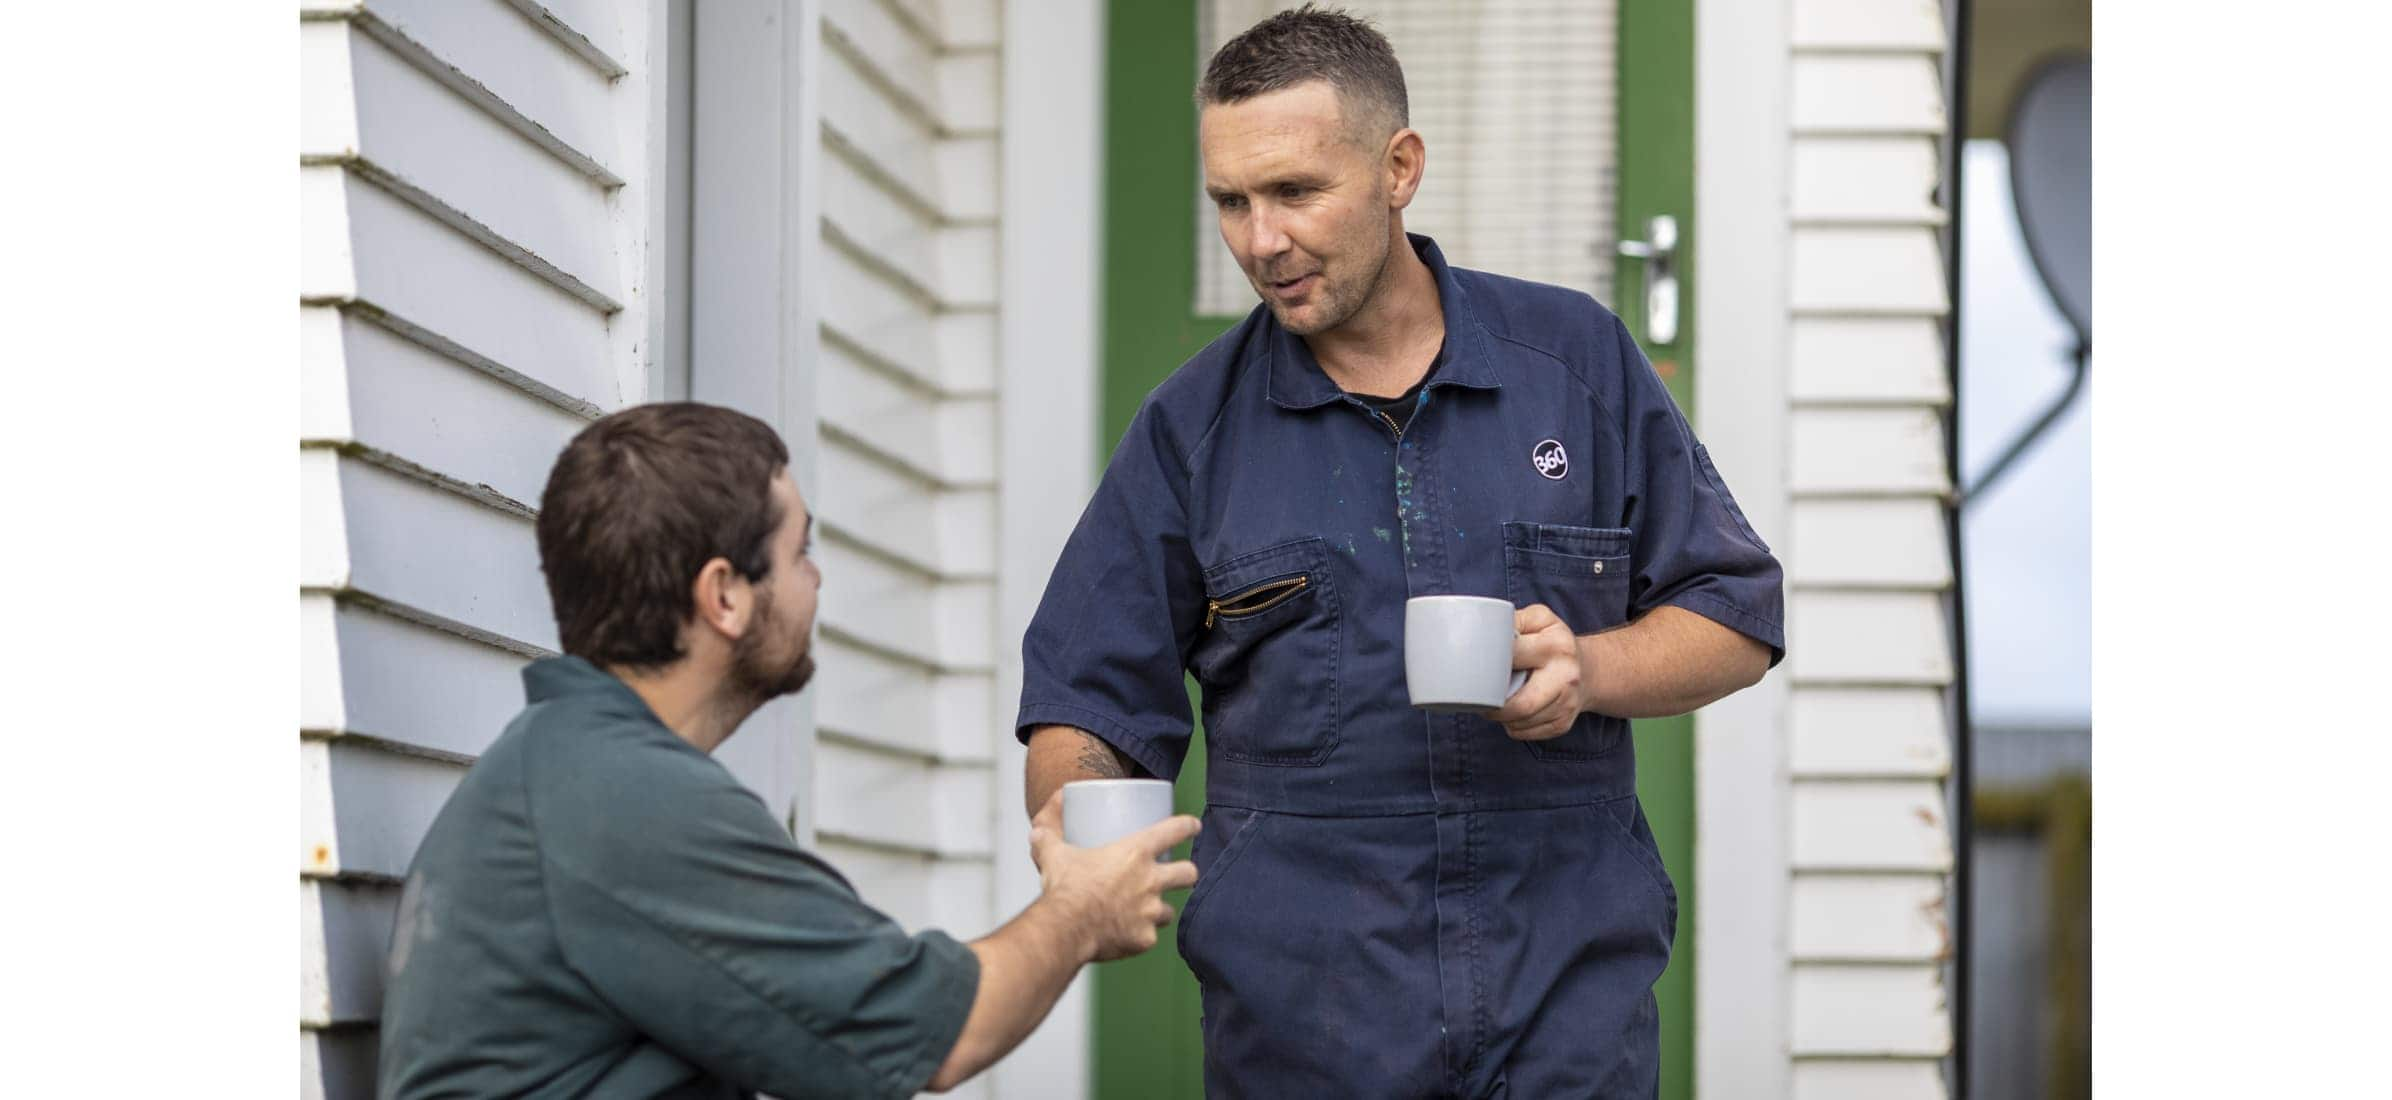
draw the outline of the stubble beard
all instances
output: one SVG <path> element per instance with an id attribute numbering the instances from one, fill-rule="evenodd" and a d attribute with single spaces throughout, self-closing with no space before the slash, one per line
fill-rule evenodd
<path id="1" fill-rule="evenodd" d="M 1293 335 L 1310 336 L 1337 328 L 1350 320 L 1375 297 L 1392 254 L 1393 245 L 1389 238 L 1389 221 L 1384 218 L 1373 238 L 1381 245 L 1380 255 L 1368 278 L 1350 285 L 1354 287 L 1349 297 L 1339 295 L 1337 287 L 1330 283 L 1324 266 L 1322 286 L 1317 295 L 1320 307 L 1316 312 L 1318 320 L 1308 323 L 1298 323 L 1279 302 L 1269 296 L 1267 284 L 1257 284 L 1256 289 L 1270 307 L 1279 324 Z"/>
<path id="2" fill-rule="evenodd" d="M 806 638 L 798 639 L 795 657 L 776 659 L 769 651 L 770 640 L 779 636 L 779 624 L 771 597 L 766 593 L 759 602 L 756 627 L 742 636 L 734 645 L 728 694 L 751 711 L 778 697 L 799 693 L 810 681 L 816 667 Z"/>

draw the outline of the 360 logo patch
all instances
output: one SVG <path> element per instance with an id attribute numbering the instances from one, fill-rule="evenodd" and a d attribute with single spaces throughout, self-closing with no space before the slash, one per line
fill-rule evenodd
<path id="1" fill-rule="evenodd" d="M 1532 465 L 1541 475 L 1551 480 L 1560 480 L 1567 476 L 1569 465 L 1565 449 L 1559 441 L 1547 438 L 1538 444 L 1532 454 Z"/>

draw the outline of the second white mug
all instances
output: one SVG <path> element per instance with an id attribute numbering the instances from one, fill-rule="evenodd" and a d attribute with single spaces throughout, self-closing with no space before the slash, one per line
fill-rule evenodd
<path id="1" fill-rule="evenodd" d="M 1511 668 L 1515 639 L 1515 608 L 1506 600 L 1486 597 L 1447 595 L 1416 597 L 1407 601 L 1405 624 L 1405 668 L 1411 705 L 1431 711 L 1478 713 L 1497 709 L 1526 682 L 1527 672 Z"/>
<path id="2" fill-rule="evenodd" d="M 1071 781 L 1063 787 L 1063 840 L 1076 848 L 1100 847 L 1171 816 L 1173 784 L 1159 779 L 1106 779 Z"/>

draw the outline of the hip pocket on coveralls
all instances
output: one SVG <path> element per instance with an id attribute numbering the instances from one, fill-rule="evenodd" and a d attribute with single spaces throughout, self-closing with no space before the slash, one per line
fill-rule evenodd
<path id="1" fill-rule="evenodd" d="M 1503 526 L 1506 597 L 1518 608 L 1544 604 L 1563 620 L 1573 635 L 1591 635 L 1626 624 L 1630 590 L 1630 530 L 1512 522 Z M 1627 737 L 1627 722 L 1607 716 L 1584 713 L 1566 734 L 1544 741 L 1526 743 L 1532 753 L 1543 759 L 1585 759 L 1613 752 Z"/>
<path id="2" fill-rule="evenodd" d="M 1239 856 L 1251 845 L 1262 830 L 1265 815 L 1261 811 L 1238 808 L 1208 808 L 1204 816 L 1204 826 L 1192 854 L 1199 869 L 1199 881 L 1182 904 L 1178 920 L 1177 941 L 1183 959 L 1201 983 L 1214 973 L 1202 956 L 1199 919 L 1228 876 Z"/>
<path id="3" fill-rule="evenodd" d="M 1190 669 L 1202 687 L 1204 732 L 1212 751 L 1227 759 L 1263 765 L 1308 766 L 1321 764 L 1337 746 L 1342 632 L 1341 612 L 1324 542 L 1314 536 L 1228 559 L 1203 572 L 1206 606 L 1202 627 L 1190 657 Z"/>
<path id="4" fill-rule="evenodd" d="M 1679 906 L 1676 893 L 1636 797 L 1627 795 L 1577 807 L 1583 813 L 1591 863 L 1587 878 L 1592 888 L 1585 896 L 1586 911 L 1579 918 L 1621 951 L 1638 950 L 1666 962 L 1676 940 Z"/>
<path id="5" fill-rule="evenodd" d="M 1595 815 L 1613 836 L 1624 845 L 1633 861 L 1643 868 L 1650 882 L 1668 903 L 1673 923 L 1678 903 L 1674 887 L 1638 799 L 1634 796 L 1623 796 L 1594 805 Z"/>

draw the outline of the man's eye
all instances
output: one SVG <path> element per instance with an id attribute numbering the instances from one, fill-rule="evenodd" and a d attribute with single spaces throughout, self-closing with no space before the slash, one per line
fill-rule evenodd
<path id="1" fill-rule="evenodd" d="M 1294 200 L 1302 198 L 1310 193 L 1310 188 L 1292 185 L 1280 187 L 1279 192 L 1281 199 Z"/>

